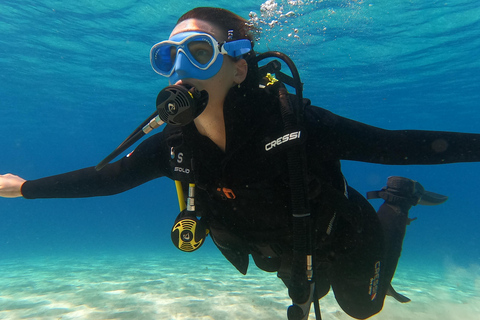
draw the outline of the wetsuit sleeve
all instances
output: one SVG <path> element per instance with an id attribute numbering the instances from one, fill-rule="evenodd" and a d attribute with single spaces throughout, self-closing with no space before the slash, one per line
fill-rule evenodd
<path id="1" fill-rule="evenodd" d="M 480 134 L 437 131 L 405 130 L 386 130 L 341 117 L 321 108 L 313 107 L 307 109 L 306 113 L 308 117 L 307 123 L 309 127 L 310 145 L 315 151 L 318 157 L 328 160 L 341 159 L 393 165 L 426 164 L 437 164 L 461 162 L 475 162 L 480 161 Z"/>
<path id="2" fill-rule="evenodd" d="M 93 167 L 86 168 L 66 173 L 35 180 L 26 181 L 22 187 L 22 194 L 26 199 L 43 198 L 75 198 L 99 196 L 105 196 L 120 193 L 135 187 L 153 179 L 167 175 L 169 171 L 168 157 L 166 145 L 163 141 L 162 136 L 162 132 L 142 142 L 131 154 L 114 163 L 106 165 L 102 170 L 98 171 Z"/>

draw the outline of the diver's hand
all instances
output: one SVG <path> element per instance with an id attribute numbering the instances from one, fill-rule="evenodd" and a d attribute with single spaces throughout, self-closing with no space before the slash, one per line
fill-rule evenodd
<path id="1" fill-rule="evenodd" d="M 4 175 L 0 175 L 0 197 L 5 197 L 9 198 L 20 197 L 22 196 L 21 192 L 21 188 L 23 184 L 26 180 L 18 176 L 11 174 L 6 174 Z"/>

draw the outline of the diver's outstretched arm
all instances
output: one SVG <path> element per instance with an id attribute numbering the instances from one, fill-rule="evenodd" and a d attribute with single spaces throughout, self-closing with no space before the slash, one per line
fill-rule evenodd
<path id="1" fill-rule="evenodd" d="M 10 174 L 6 174 L 4 175 L 0 175 L 0 197 L 13 198 L 22 196 L 21 192 L 21 188 L 23 184 L 26 180 L 16 175 Z"/>

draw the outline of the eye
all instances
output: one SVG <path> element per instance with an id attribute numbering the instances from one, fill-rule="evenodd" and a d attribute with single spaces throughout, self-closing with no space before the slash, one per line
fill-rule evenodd
<path id="1" fill-rule="evenodd" d="M 188 44 L 188 49 L 190 53 L 195 60 L 201 64 L 206 64 L 212 59 L 213 53 L 214 51 L 212 46 L 208 42 L 204 41 L 192 41 L 192 42 Z"/>

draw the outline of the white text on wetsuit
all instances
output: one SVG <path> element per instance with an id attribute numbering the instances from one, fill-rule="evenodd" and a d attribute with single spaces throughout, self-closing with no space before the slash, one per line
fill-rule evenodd
<path id="1" fill-rule="evenodd" d="M 301 131 L 297 131 L 289 134 L 286 134 L 270 142 L 265 145 L 265 150 L 268 151 L 284 143 L 292 140 L 299 139 L 301 135 Z"/>

